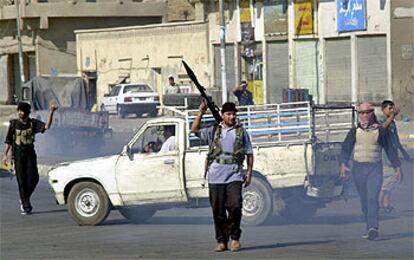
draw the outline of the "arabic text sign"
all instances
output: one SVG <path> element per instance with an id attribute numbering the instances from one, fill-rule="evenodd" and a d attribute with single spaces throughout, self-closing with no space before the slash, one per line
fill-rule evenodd
<path id="1" fill-rule="evenodd" d="M 313 32 L 313 1 L 311 0 L 295 0 L 294 4 L 295 16 L 295 34 L 298 35 L 312 34 Z"/>
<path id="2" fill-rule="evenodd" d="M 338 32 L 360 31 L 366 29 L 365 1 L 366 0 L 336 0 L 337 18 L 337 28 Z"/>

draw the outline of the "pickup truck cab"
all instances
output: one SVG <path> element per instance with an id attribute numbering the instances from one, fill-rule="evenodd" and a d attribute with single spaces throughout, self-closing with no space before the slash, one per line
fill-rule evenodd
<path id="1" fill-rule="evenodd" d="M 208 188 L 204 187 L 204 161 L 209 147 L 200 141 L 189 129 L 198 111 L 180 111 L 172 109 L 177 113 L 174 117 L 161 117 L 147 121 L 136 133 L 126 145 L 121 153 L 116 155 L 60 164 L 49 172 L 49 181 L 58 204 L 67 204 L 70 215 L 80 225 L 96 225 L 102 223 L 112 209 L 118 209 L 123 216 L 134 222 L 142 222 L 149 218 L 158 210 L 173 207 L 208 207 Z M 275 215 L 283 216 L 290 220 L 308 218 L 327 203 L 340 198 L 343 186 L 339 179 L 338 163 L 337 159 L 344 135 L 353 125 L 353 108 L 331 109 L 319 112 L 307 102 L 246 107 L 239 110 L 238 117 L 251 136 L 254 150 L 254 173 L 251 185 L 243 190 L 243 224 L 256 225 L 263 224 Z M 211 115 L 203 117 L 203 124 L 207 125 L 215 122 Z M 173 137 L 168 136 L 165 131 L 174 128 Z M 340 136 L 340 141 L 331 140 L 336 135 Z M 164 143 L 170 143 L 168 150 L 164 147 Z M 330 118 L 329 123 L 321 123 Z M 323 133 L 318 138 L 316 133 Z"/>

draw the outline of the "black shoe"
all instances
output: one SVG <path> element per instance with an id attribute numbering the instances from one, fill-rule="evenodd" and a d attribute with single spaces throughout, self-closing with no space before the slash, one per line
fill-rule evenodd
<path id="1" fill-rule="evenodd" d="M 23 205 L 21 205 L 20 210 L 20 214 L 23 215 L 30 215 L 32 211 L 32 210 L 31 206 L 30 208 L 24 208 Z"/>
<path id="2" fill-rule="evenodd" d="M 378 233 L 378 229 L 374 228 L 370 228 L 368 231 L 368 240 L 374 240 L 378 237 L 379 231 Z"/>

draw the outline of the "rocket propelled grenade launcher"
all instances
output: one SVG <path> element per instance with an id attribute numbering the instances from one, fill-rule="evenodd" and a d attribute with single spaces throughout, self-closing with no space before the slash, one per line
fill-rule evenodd
<path id="1" fill-rule="evenodd" d="M 197 78 L 192 70 L 187 64 L 184 60 L 182 62 L 190 79 L 191 79 L 197 88 L 200 93 L 202 97 L 206 102 L 208 107 L 212 113 L 213 116 L 217 122 L 218 123 L 219 123 L 223 120 L 222 119 L 219 113 L 219 109 L 211 99 L 212 98 L 209 98 L 205 92 L 205 88 L 199 83 Z"/>

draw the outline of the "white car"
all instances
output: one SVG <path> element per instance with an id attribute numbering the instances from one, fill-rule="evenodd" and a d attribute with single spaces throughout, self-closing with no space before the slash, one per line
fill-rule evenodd
<path id="1" fill-rule="evenodd" d="M 158 113 L 157 105 L 158 107 L 160 105 L 158 93 L 151 88 L 148 84 L 144 83 L 133 83 L 129 84 L 120 84 L 113 87 L 109 94 L 105 94 L 103 100 L 101 107 L 101 111 L 107 111 L 110 113 L 114 113 L 123 118 L 128 114 L 132 113 L 138 116 L 143 114 L 147 114 L 153 117 L 155 117 Z"/>

